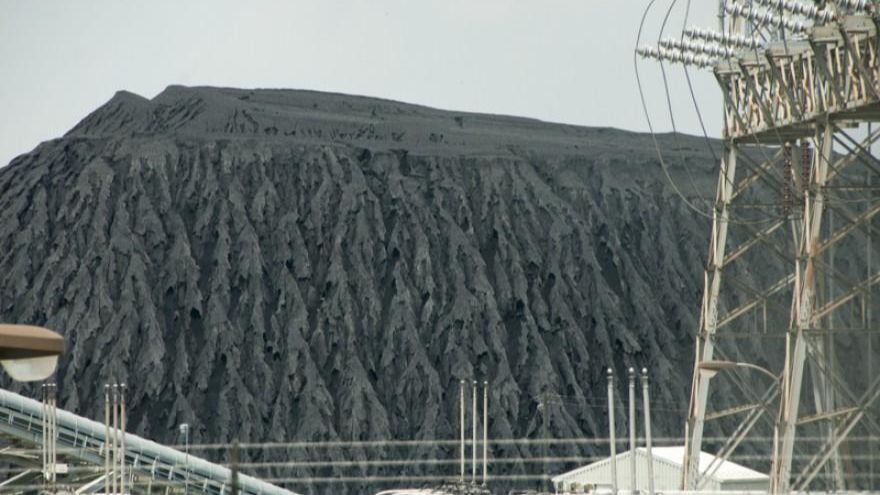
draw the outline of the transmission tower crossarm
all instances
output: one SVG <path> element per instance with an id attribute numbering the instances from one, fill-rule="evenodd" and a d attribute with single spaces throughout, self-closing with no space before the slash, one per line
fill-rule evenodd
<path id="1" fill-rule="evenodd" d="M 866 66 L 859 52 L 856 48 L 856 45 L 853 41 L 852 37 L 842 25 L 841 25 L 839 29 L 849 55 L 852 59 L 860 77 L 861 86 L 867 88 L 872 94 L 875 99 L 880 99 L 880 94 L 873 84 L 864 84 L 865 81 L 870 81 L 873 79 Z"/>

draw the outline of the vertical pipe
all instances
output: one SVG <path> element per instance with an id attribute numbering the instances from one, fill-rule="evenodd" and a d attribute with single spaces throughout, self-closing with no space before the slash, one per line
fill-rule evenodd
<path id="1" fill-rule="evenodd" d="M 118 493 L 117 487 L 118 469 L 118 448 L 117 444 L 118 436 L 118 386 L 114 383 L 111 388 L 112 400 L 112 431 L 111 435 L 112 439 L 111 443 L 113 451 L 112 457 L 113 461 L 112 463 L 113 467 L 111 477 L 111 489 L 114 494 Z"/>
<path id="2" fill-rule="evenodd" d="M 126 386 L 124 383 L 120 385 L 120 421 L 121 425 L 120 434 L 120 442 L 121 446 L 120 451 L 120 489 L 121 493 L 125 494 L 125 485 L 126 481 L 125 474 L 126 468 L 125 464 L 126 446 L 125 436 L 126 428 L 126 417 L 127 413 L 126 408 Z"/>
<path id="3" fill-rule="evenodd" d="M 57 396 L 57 385 L 52 382 L 50 392 L 50 402 L 51 406 L 50 423 L 51 425 L 50 430 L 51 434 L 50 438 L 51 454 L 51 461 L 50 466 L 52 474 L 52 480 L 53 488 L 56 481 L 57 449 L 57 416 L 56 412 Z"/>
<path id="4" fill-rule="evenodd" d="M 654 479 L 653 466 L 652 441 L 650 406 L 649 387 L 647 369 L 643 367 L 642 372 L 643 403 L 647 461 L 647 471 L 648 495 L 654 495 Z"/>
<path id="5" fill-rule="evenodd" d="M 110 398 L 109 385 L 105 384 L 104 390 L 105 392 L 105 400 L 104 423 L 105 427 L 104 446 L 104 493 L 110 493 L 109 479 L 110 473 L 110 403 Z"/>
<path id="6" fill-rule="evenodd" d="M 487 469 L 488 445 L 488 382 L 484 380 L 483 385 L 483 452 L 483 486 L 486 487 L 488 478 Z"/>
<path id="7" fill-rule="evenodd" d="M 53 392 L 54 383 L 49 383 L 47 386 L 47 426 L 48 430 L 47 435 L 47 469 L 50 483 L 54 483 L 54 471 L 53 467 L 54 449 L 54 442 L 55 438 L 54 433 L 54 429 Z"/>
<path id="8" fill-rule="evenodd" d="M 231 484 L 231 495 L 239 495 L 238 470 L 239 472 L 239 445 L 237 439 L 233 444 L 230 453 L 231 475 L 230 486 Z"/>
<path id="9" fill-rule="evenodd" d="M 542 419 L 542 440 L 541 444 L 542 472 L 543 477 L 541 479 L 540 485 L 541 491 L 544 491 L 546 481 L 548 478 L 549 469 L 548 468 L 548 433 L 549 395 L 546 391 L 541 394 L 541 401 L 539 404 L 539 410 L 541 411 Z"/>
<path id="10" fill-rule="evenodd" d="M 635 416 L 636 412 L 635 397 L 635 371 L 631 366 L 629 370 L 629 426 L 630 448 L 630 477 L 631 493 L 638 493 L 637 485 L 636 464 L 636 420 Z"/>
<path id="11" fill-rule="evenodd" d="M 46 457 L 45 472 L 44 476 L 46 481 L 51 484 L 52 478 L 51 460 L 52 452 L 51 444 L 52 442 L 51 406 L 51 383 L 46 383 L 44 412 L 46 424 L 46 428 L 44 432 L 44 438 L 46 453 Z"/>
<path id="12" fill-rule="evenodd" d="M 869 277 L 873 272 L 872 267 L 872 254 L 873 218 L 867 220 L 866 253 L 866 273 Z M 864 329 L 867 330 L 872 328 L 872 306 L 871 289 L 869 288 L 865 293 Z M 874 487 L 875 471 L 875 441 L 869 442 L 869 470 L 868 487 Z M 868 376 L 874 376 L 873 355 L 873 333 L 866 331 L 867 339 L 867 361 Z M 870 192 L 872 189 L 872 175 L 871 171 L 866 171 L 866 184 Z M 868 155 L 873 156 L 873 139 L 868 146 Z M 873 136 L 871 123 L 869 121 L 868 126 L 868 136 Z M 867 211 L 871 207 L 867 202 L 865 207 Z"/>
<path id="13" fill-rule="evenodd" d="M 43 480 L 45 481 L 48 477 L 48 416 L 47 391 L 46 384 L 41 385 L 42 397 L 42 402 L 41 406 L 42 410 L 42 437 L 41 454 L 42 464 Z"/>
<path id="14" fill-rule="evenodd" d="M 53 468 L 52 464 L 53 452 L 53 428 L 52 419 L 53 415 L 52 410 L 52 385 L 50 382 L 47 386 L 46 413 L 47 417 L 47 429 L 45 433 L 46 443 L 47 441 L 47 472 L 46 476 L 50 484 L 53 483 Z"/>
<path id="15" fill-rule="evenodd" d="M 50 418 L 51 424 L 51 444 L 51 466 L 53 489 L 57 476 L 57 395 L 57 385 L 54 383 L 51 384 L 51 414 Z"/>
<path id="16" fill-rule="evenodd" d="M 46 459 L 45 478 L 51 485 L 52 479 L 52 469 L 51 465 L 52 459 L 52 424 L 51 420 L 52 416 L 51 411 L 51 383 L 47 383 L 46 386 L 45 414 L 46 418 L 46 428 L 44 436 L 46 447 Z"/>
<path id="17" fill-rule="evenodd" d="M 52 427 L 51 422 L 51 384 L 47 382 L 45 392 L 45 399 L 44 412 L 46 424 L 46 428 L 44 432 L 44 438 L 46 453 L 45 475 L 44 473 L 45 480 L 49 483 L 52 481 L 51 458 Z"/>
<path id="18" fill-rule="evenodd" d="M 477 394 L 477 381 L 473 380 L 473 391 L 472 430 L 472 478 L 471 483 L 476 484 L 477 456 L 477 417 L 478 413 Z"/>
<path id="19" fill-rule="evenodd" d="M 188 485 L 190 473 L 189 464 L 188 448 L 189 444 L 189 430 L 190 432 L 189 424 L 185 423 L 185 458 L 186 472 L 184 489 L 184 495 L 188 495 Z"/>
<path id="20" fill-rule="evenodd" d="M 466 457 L 465 427 L 466 429 L 465 414 L 466 405 L 465 398 L 465 380 L 461 380 L 460 383 L 460 482 L 464 484 Z"/>
<path id="21" fill-rule="evenodd" d="M 609 441 L 610 451 L 612 486 L 612 495 L 617 495 L 618 487 L 616 448 L 615 416 L 614 385 L 613 369 L 609 367 L 607 371 L 608 386 L 607 384 L 608 406 L 609 430 Z"/>

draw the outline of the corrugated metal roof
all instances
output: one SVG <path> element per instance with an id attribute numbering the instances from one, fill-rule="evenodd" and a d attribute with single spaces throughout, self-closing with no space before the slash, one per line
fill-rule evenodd
<path id="1" fill-rule="evenodd" d="M 712 478 L 720 480 L 760 480 L 769 479 L 768 475 L 764 474 L 731 461 L 723 461 Z M 660 458 L 674 463 L 681 467 L 685 451 L 683 446 L 674 446 L 670 447 L 652 447 L 652 457 Z M 699 470 L 703 473 L 716 458 L 716 456 L 705 452 L 701 452 L 699 462 Z M 645 448 L 638 448 L 639 451 L 646 452 Z"/>
<path id="2" fill-rule="evenodd" d="M 731 461 L 723 461 L 711 478 L 718 481 L 737 481 L 752 480 L 759 481 L 769 479 L 768 475 L 759 472 Z M 655 462 L 662 462 L 672 464 L 681 470 L 684 453 L 684 446 L 673 446 L 671 447 L 652 447 L 652 455 Z M 570 476 L 575 476 L 587 471 L 610 464 L 610 457 L 551 478 L 553 482 L 563 481 Z M 705 452 L 701 452 L 699 463 L 699 470 L 704 473 L 716 456 Z M 617 462 L 621 463 L 630 457 L 630 451 L 617 454 Z M 647 452 L 644 447 L 637 447 L 636 452 L 639 457 L 647 457 Z"/>

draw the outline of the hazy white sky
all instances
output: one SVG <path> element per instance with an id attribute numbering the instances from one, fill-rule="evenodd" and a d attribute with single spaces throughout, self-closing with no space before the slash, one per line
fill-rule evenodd
<path id="1" fill-rule="evenodd" d="M 633 70 L 633 50 L 640 18 L 649 0 L 337 0 L 303 1 L 62 1 L 0 0 L 0 166 L 44 141 L 61 135 L 122 88 L 151 98 L 170 84 L 309 89 L 375 96 L 449 109 L 526 116 L 556 122 L 646 130 Z M 643 78 L 651 103 L 651 114 L 660 130 L 671 129 L 657 64 L 642 62 Z M 680 130 L 698 134 L 699 128 L 680 68 L 673 68 L 673 105 Z M 715 82 L 709 73 L 698 73 L 693 78 L 711 134 L 718 134 L 720 114 Z M 717 0 L 693 0 L 689 24 L 713 25 Z M 646 42 L 655 44 L 665 11 L 674 0 L 657 0 L 649 17 Z M 666 33 L 680 33 L 686 0 L 677 2 Z"/>

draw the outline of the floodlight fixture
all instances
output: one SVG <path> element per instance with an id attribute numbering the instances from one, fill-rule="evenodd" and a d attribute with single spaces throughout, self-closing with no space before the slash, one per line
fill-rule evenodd
<path id="1" fill-rule="evenodd" d="M 742 362 L 722 361 L 718 361 L 706 361 L 702 362 L 698 365 L 698 369 L 709 378 L 710 378 L 720 371 L 728 369 L 739 368 L 750 369 L 763 374 L 775 381 L 779 381 L 780 377 L 769 370 L 760 366 L 750 363 Z"/>
<path id="2" fill-rule="evenodd" d="M 0 324 L 0 363 L 13 379 L 20 381 L 31 381 L 44 380 L 53 374 L 57 366 L 58 356 L 64 351 L 64 341 L 62 336 L 55 332 L 41 327 L 22 325 Z"/>

